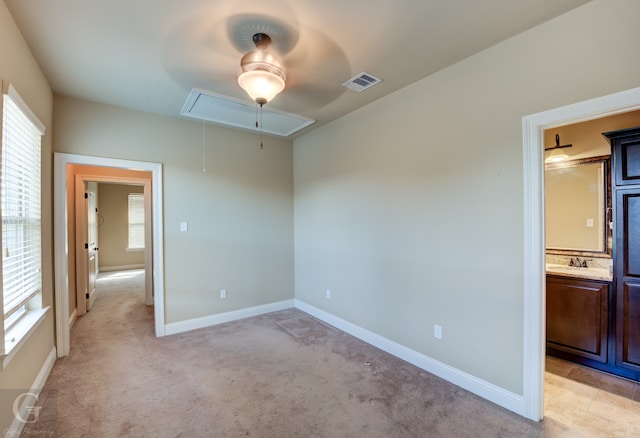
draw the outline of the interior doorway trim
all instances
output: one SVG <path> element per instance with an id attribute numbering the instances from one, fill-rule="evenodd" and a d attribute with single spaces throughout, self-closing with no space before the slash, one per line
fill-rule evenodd
<path id="1" fill-rule="evenodd" d="M 68 233 L 67 218 L 67 165 L 81 165 L 107 167 L 152 172 L 151 187 L 152 229 L 153 248 L 152 257 L 155 334 L 159 337 L 165 335 L 164 307 L 164 259 L 162 201 L 162 164 L 61 153 L 54 153 L 54 246 L 56 337 L 56 346 L 58 358 L 69 354 L 70 346 L 69 305 Z"/>
<path id="2" fill-rule="evenodd" d="M 541 420 L 544 416 L 545 314 L 545 232 L 543 142 L 545 129 L 571 124 L 640 109 L 640 87 L 527 116 L 523 120 L 524 219 L 524 386 L 523 390 L 524 406 L 524 416 L 535 421 Z"/>

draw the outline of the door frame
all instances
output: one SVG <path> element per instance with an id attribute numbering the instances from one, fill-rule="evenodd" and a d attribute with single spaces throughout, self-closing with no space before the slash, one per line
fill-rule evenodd
<path id="1" fill-rule="evenodd" d="M 522 117 L 523 144 L 524 204 L 524 324 L 523 416 L 536 421 L 542 420 L 544 416 L 545 327 L 545 305 L 546 301 L 545 278 L 545 240 L 544 181 L 544 130 L 640 109 L 640 87 Z"/>
<path id="2" fill-rule="evenodd" d="M 70 349 L 68 241 L 69 242 L 67 210 L 69 203 L 74 201 L 68 199 L 68 184 L 76 184 L 67 177 L 67 169 L 69 165 L 78 165 L 106 167 L 128 170 L 146 171 L 151 172 L 150 214 L 152 218 L 150 232 L 153 241 L 151 263 L 151 269 L 145 269 L 147 276 L 152 274 L 155 334 L 159 338 L 165 335 L 164 302 L 164 258 L 163 223 L 162 164 L 156 163 L 60 153 L 54 153 L 54 223 L 55 306 L 56 320 L 56 348 L 58 357 L 68 356 Z"/>

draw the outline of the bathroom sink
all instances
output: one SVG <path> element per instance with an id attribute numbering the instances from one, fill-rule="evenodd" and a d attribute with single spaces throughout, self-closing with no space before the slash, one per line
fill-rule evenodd
<path id="1" fill-rule="evenodd" d="M 608 269 L 588 267 L 588 268 L 571 266 L 548 263 L 546 266 L 546 272 L 550 274 L 556 274 L 574 277 L 610 281 L 613 279 Z"/>
<path id="2" fill-rule="evenodd" d="M 547 270 L 552 269 L 550 270 L 559 271 L 585 271 L 591 268 L 587 268 L 572 266 L 563 265 L 555 264 L 547 264 L 546 266 Z"/>

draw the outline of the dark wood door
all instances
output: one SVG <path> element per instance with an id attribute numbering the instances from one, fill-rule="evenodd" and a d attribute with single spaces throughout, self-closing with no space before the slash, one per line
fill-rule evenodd
<path id="1" fill-rule="evenodd" d="M 629 188 L 616 190 L 616 277 L 617 281 L 616 328 L 616 365 L 640 372 L 640 187 Z"/>
<path id="2" fill-rule="evenodd" d="M 614 160 L 615 186 L 634 185 L 640 185 L 640 127 L 604 133 L 604 134 L 612 143 L 612 149 Z"/>

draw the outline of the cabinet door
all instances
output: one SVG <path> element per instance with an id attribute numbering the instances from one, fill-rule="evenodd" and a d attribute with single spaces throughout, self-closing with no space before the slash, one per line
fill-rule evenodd
<path id="1" fill-rule="evenodd" d="M 633 189 L 622 189 L 616 191 L 616 276 L 618 284 L 617 288 L 616 345 L 616 365 L 635 371 L 640 371 L 640 187 Z"/>
<path id="2" fill-rule="evenodd" d="M 633 184 L 637 185 L 640 184 L 640 134 L 631 135 L 627 132 L 627 136 L 613 139 L 613 148 L 615 172 L 615 184 L 618 186 Z M 640 130 L 626 130 L 626 131 L 640 132 Z"/>
<path id="3" fill-rule="evenodd" d="M 595 360 L 603 363 L 607 362 L 608 328 L 608 305 L 609 285 L 605 283 L 594 282 L 585 280 L 568 279 L 548 276 L 547 281 L 546 301 L 547 335 L 547 346 L 553 349 L 560 350 L 578 356 Z"/>

